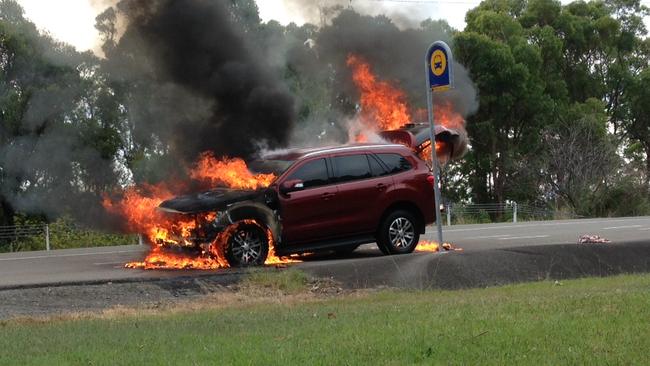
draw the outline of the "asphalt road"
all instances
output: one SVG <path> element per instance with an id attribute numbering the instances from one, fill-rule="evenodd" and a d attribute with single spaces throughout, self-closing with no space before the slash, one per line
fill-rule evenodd
<path id="1" fill-rule="evenodd" d="M 138 279 L 166 278 L 220 273 L 226 275 L 238 274 L 237 270 L 199 271 L 150 271 L 126 269 L 122 265 L 127 262 L 140 259 L 146 254 L 147 246 L 127 246 L 15 253 L 0 255 L 0 288 L 6 288 L 82 282 L 91 282 L 124 281 Z M 650 238 L 650 217 L 635 217 L 629 218 L 553 221 L 474 225 L 459 225 L 444 228 L 445 241 L 451 242 L 464 249 L 466 253 L 471 254 L 479 251 L 551 244 L 575 244 L 580 234 L 596 234 L 612 240 L 613 243 L 646 240 Z M 329 266 L 334 267 L 338 264 L 354 267 L 380 259 L 378 250 L 372 245 L 365 245 L 348 258 L 323 258 L 307 261 L 298 265 L 308 270 L 325 269 Z M 399 261 L 421 261 L 440 254 L 415 254 L 400 257 Z M 430 227 L 423 239 L 435 239 L 435 229 Z"/>
<path id="2" fill-rule="evenodd" d="M 575 243 L 582 234 L 598 235 L 614 242 L 643 240 L 650 239 L 650 217 L 633 217 L 627 218 L 593 219 L 533 222 L 491 224 L 487 225 L 462 225 L 443 227 L 443 239 L 467 250 L 492 249 L 536 245 Z M 437 239 L 437 232 L 430 227 L 425 239 L 433 240 Z"/>

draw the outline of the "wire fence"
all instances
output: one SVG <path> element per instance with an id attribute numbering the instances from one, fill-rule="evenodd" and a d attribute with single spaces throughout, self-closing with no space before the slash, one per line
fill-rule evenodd
<path id="1" fill-rule="evenodd" d="M 0 226 L 0 252 L 10 252 L 59 249 L 91 247 L 137 244 L 142 242 L 138 235 L 126 235 L 102 232 L 82 227 L 66 220 L 62 222 L 56 222 L 51 224 L 45 223 L 25 224 L 9 226 Z"/>
<path id="2" fill-rule="evenodd" d="M 564 212 L 557 211 L 548 207 L 525 204 L 519 204 L 515 202 L 509 202 L 507 203 L 464 204 L 455 203 L 449 204 L 445 207 L 447 225 L 460 224 L 503 222 L 533 221 L 544 220 L 563 219 L 578 218 L 579 216 Z"/>

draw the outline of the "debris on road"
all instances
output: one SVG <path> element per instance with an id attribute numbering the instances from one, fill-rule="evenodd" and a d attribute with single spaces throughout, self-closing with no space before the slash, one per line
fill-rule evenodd
<path id="1" fill-rule="evenodd" d="M 578 244 L 592 244 L 607 243 L 611 243 L 611 240 L 604 238 L 601 237 L 597 235 L 592 235 L 584 234 L 586 235 L 581 235 L 578 240 Z"/>
<path id="2" fill-rule="evenodd" d="M 416 252 L 436 252 L 440 251 L 440 246 L 437 242 L 433 241 L 421 240 L 415 249 Z M 442 248 L 446 251 L 463 251 L 463 249 L 455 246 L 450 243 L 443 243 Z"/>

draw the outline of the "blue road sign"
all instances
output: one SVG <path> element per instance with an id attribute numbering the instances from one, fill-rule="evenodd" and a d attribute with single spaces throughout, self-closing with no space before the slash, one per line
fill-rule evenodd
<path id="1" fill-rule="evenodd" d="M 442 41 L 437 41 L 431 45 L 427 53 L 426 59 L 428 74 L 428 85 L 430 90 L 435 92 L 444 91 L 453 88 L 453 74 L 452 70 L 453 62 L 453 56 L 450 49 L 446 43 Z"/>

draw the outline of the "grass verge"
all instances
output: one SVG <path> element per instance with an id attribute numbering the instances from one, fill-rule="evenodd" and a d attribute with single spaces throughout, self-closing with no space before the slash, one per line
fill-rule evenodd
<path id="1" fill-rule="evenodd" d="M 484 289 L 456 291 L 384 291 L 352 294 L 325 300 L 238 303 L 199 310 L 152 314 L 146 312 L 107 317 L 41 321 L 14 320 L 0 322 L 0 364 L 15 365 L 41 364 L 128 365 L 152 364 L 165 365 L 258 364 L 262 365 L 347 364 L 397 365 L 416 364 L 534 364 L 645 364 L 650 341 L 650 275 L 628 275 L 616 277 L 574 280 L 561 283 L 543 282 Z M 248 285 L 277 286 L 285 280 L 294 284 L 303 282 L 300 275 L 291 273 L 284 280 L 252 278 Z"/>

